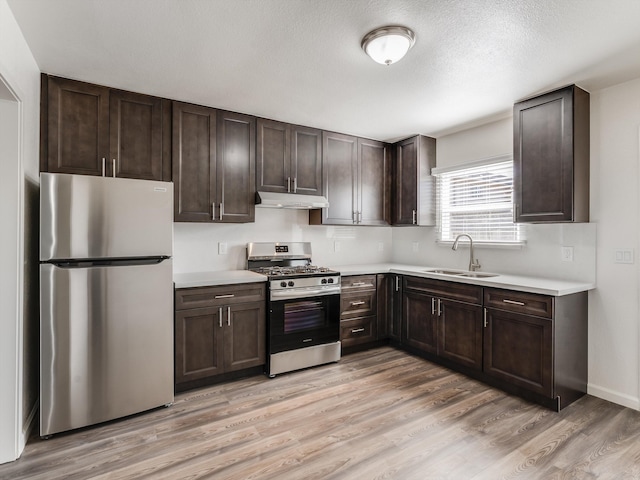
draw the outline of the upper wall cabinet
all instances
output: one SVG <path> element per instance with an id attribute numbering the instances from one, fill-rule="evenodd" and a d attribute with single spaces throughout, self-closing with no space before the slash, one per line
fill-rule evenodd
<path id="1" fill-rule="evenodd" d="M 431 169 L 435 167 L 436 161 L 436 139 L 419 135 L 407 139 L 396 144 L 395 153 L 395 159 L 393 167 L 394 203 L 392 210 L 392 225 L 407 225 L 430 226 L 435 225 L 435 189 L 434 180 L 431 174 Z"/>
<path id="2" fill-rule="evenodd" d="M 43 75 L 42 80 L 41 137 L 41 171 L 93 175 L 101 175 L 153 180 L 171 180 L 170 137 L 170 103 L 161 98 L 113 89 L 92 84 Z"/>
<path id="3" fill-rule="evenodd" d="M 330 132 L 323 132 L 323 151 L 324 193 L 328 200 L 330 206 L 321 210 L 310 210 L 310 224 L 351 225 L 388 225 L 390 205 L 390 168 L 389 147 L 386 143 Z"/>
<path id="4" fill-rule="evenodd" d="M 514 104 L 514 222 L 542 223 L 547 222 L 589 222 L 589 94 L 575 85 L 570 86 Z"/>
<path id="5" fill-rule="evenodd" d="M 322 195 L 322 131 L 315 129 L 263 119 L 257 119 L 257 155 L 256 178 L 258 191 L 284 193 L 293 193 L 311 195 Z"/>
<path id="6" fill-rule="evenodd" d="M 211 108 L 173 101 L 173 148 L 174 220 L 185 222 L 208 222 L 241 223 L 253 222 L 255 217 L 254 195 L 255 191 L 255 117 L 217 110 Z"/>

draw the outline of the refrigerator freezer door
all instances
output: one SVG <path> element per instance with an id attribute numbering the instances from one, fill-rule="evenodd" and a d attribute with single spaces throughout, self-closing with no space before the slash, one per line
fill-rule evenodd
<path id="1" fill-rule="evenodd" d="M 174 396 L 173 339 L 173 303 L 172 260 L 168 259 L 154 265 L 131 265 L 79 268 L 61 268 L 53 264 L 41 264 L 41 377 L 40 434 L 44 436 L 117 418 L 172 403 Z"/>
<path id="2" fill-rule="evenodd" d="M 41 173 L 40 219 L 40 261 L 59 259 L 143 257 L 152 256 L 172 256 L 173 244 L 173 183 L 132 179 L 49 173 Z"/>

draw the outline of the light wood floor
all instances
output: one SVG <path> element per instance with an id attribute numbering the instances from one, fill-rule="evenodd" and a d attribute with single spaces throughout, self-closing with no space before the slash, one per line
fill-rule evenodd
<path id="1" fill-rule="evenodd" d="M 344 357 L 339 363 L 283 375 L 271 380 L 260 376 L 177 395 L 175 405 L 107 424 L 53 437 L 45 441 L 32 437 L 19 461 L 0 466 L 1 479 L 169 478 L 174 479 L 456 479 L 640 479 L 640 413 L 587 395 L 558 414 L 389 347 L 384 347 Z"/>

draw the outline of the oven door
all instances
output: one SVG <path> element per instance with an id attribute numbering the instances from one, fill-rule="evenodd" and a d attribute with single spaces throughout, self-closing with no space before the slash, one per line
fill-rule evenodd
<path id="1" fill-rule="evenodd" d="M 271 301 L 269 307 L 268 327 L 269 335 L 268 349 L 270 354 L 338 341 L 340 332 L 340 293 L 328 295 L 307 297 L 294 299 Z"/>

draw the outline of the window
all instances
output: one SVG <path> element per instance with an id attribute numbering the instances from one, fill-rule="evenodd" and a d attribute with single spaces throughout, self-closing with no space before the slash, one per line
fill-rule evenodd
<path id="1" fill-rule="evenodd" d="M 519 225 L 513 223 L 513 160 L 509 157 L 499 157 L 467 166 L 448 169 L 433 169 L 437 180 L 437 223 L 440 241 L 445 242 L 454 241 L 457 235 L 464 233 L 472 235 L 474 242 L 504 244 L 521 243 L 521 239 Z"/>

